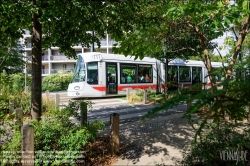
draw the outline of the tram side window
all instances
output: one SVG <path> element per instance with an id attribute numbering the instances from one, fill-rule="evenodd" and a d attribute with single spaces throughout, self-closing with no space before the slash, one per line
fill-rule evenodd
<path id="1" fill-rule="evenodd" d="M 135 77 L 136 69 L 136 65 L 126 64 L 120 64 L 120 82 L 121 84 L 132 83 L 136 82 L 136 75 Z"/>
<path id="2" fill-rule="evenodd" d="M 180 81 L 181 82 L 191 82 L 191 80 L 190 67 L 183 66 L 179 66 Z"/>
<path id="3" fill-rule="evenodd" d="M 193 84 L 197 83 L 202 82 L 202 68 L 200 67 L 192 67 L 192 82 Z"/>
<path id="4" fill-rule="evenodd" d="M 220 81 L 224 79 L 223 76 L 223 72 L 221 68 L 213 68 L 213 70 L 211 74 L 212 75 L 213 75 L 216 82 Z"/>
<path id="5" fill-rule="evenodd" d="M 87 83 L 90 84 L 98 84 L 98 63 L 96 62 L 91 62 L 87 64 Z"/>
<path id="6" fill-rule="evenodd" d="M 138 83 L 152 83 L 153 81 L 152 65 L 138 65 Z"/>
<path id="7" fill-rule="evenodd" d="M 178 79 L 178 70 L 177 66 L 168 66 L 168 78 L 167 78 L 169 83 L 169 81 L 177 82 L 178 81 L 177 77 Z"/>

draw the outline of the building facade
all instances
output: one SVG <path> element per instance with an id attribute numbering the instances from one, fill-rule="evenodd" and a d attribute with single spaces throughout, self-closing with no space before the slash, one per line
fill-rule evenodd
<path id="1" fill-rule="evenodd" d="M 73 72 L 75 66 L 76 60 L 73 58 L 67 58 L 67 56 L 62 53 L 59 52 L 59 47 L 51 47 L 43 52 L 42 59 L 42 77 L 44 77 L 48 75 L 57 73 L 62 70 L 70 72 Z M 32 37 L 29 31 L 25 29 L 25 34 L 23 35 L 23 39 L 21 39 L 21 45 L 22 43 L 25 47 L 24 48 L 25 52 L 25 56 L 27 60 L 27 65 L 25 69 L 25 73 L 27 71 L 28 74 L 32 73 L 31 72 L 30 68 L 31 68 L 32 45 L 31 41 L 31 37 Z M 94 49 L 96 52 L 109 53 L 113 53 L 112 50 L 112 46 L 115 42 L 115 41 L 111 39 L 109 35 L 107 35 L 105 39 L 101 39 L 100 42 L 101 42 L 101 46 L 99 49 L 96 43 L 94 45 Z M 83 47 L 80 45 L 78 45 L 73 47 L 75 50 L 76 54 L 81 53 L 87 52 L 91 52 L 93 50 L 90 48 Z"/>

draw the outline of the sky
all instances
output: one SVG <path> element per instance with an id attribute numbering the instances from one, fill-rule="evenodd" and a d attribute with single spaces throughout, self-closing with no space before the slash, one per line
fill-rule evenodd
<path id="1" fill-rule="evenodd" d="M 224 42 L 225 38 L 230 36 L 231 38 L 231 36 L 234 37 L 234 34 L 231 32 L 225 32 L 224 35 L 212 41 L 215 42 L 218 44 L 218 48 L 221 46 L 225 46 Z M 222 50 L 219 50 L 221 55 L 224 56 L 229 53 L 229 49 L 228 47 L 224 47 L 226 48 Z M 220 55 L 219 54 L 217 50 L 214 50 L 214 54 L 216 55 Z"/>

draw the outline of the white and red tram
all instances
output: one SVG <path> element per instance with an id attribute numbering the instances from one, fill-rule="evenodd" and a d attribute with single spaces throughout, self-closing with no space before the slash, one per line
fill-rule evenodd
<path id="1" fill-rule="evenodd" d="M 81 98 L 88 97 L 102 97 L 116 95 L 125 95 L 128 87 L 130 91 L 135 91 L 139 89 L 150 89 L 153 91 L 163 91 L 165 82 L 165 68 L 164 64 L 154 58 L 145 57 L 142 60 L 138 59 L 134 60 L 134 56 L 127 56 L 115 54 L 108 54 L 96 52 L 86 53 L 78 54 L 78 59 L 76 65 L 72 82 L 68 87 L 68 96 Z M 192 81 L 196 76 L 200 78 L 201 82 L 209 82 L 206 77 L 207 72 L 203 62 L 199 61 L 192 61 L 192 60 L 185 62 L 182 60 L 174 60 L 169 63 L 168 80 L 174 82 L 179 86 L 186 87 L 192 85 Z M 222 63 L 212 62 L 213 67 L 220 67 Z"/>

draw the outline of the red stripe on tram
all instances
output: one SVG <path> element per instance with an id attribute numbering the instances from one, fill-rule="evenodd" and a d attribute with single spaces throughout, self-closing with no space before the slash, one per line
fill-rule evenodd
<path id="1" fill-rule="evenodd" d="M 93 89 L 95 89 L 99 91 L 106 91 L 106 87 L 104 86 L 93 86 Z"/>
<path id="2" fill-rule="evenodd" d="M 151 88 L 152 89 L 156 89 L 157 86 L 155 85 L 133 85 L 129 86 L 129 85 L 127 86 L 118 86 L 118 91 L 125 91 L 126 88 L 136 89 L 134 90 L 139 89 L 147 89 Z M 97 90 L 100 91 L 106 91 L 106 86 L 92 86 L 92 88 Z"/>
<path id="3" fill-rule="evenodd" d="M 147 89 L 151 88 L 152 89 L 156 89 L 157 86 L 155 85 L 134 85 L 128 86 L 130 85 L 126 86 L 118 86 L 118 91 L 125 91 L 126 88 L 136 89 L 134 90 L 139 89 Z"/>

